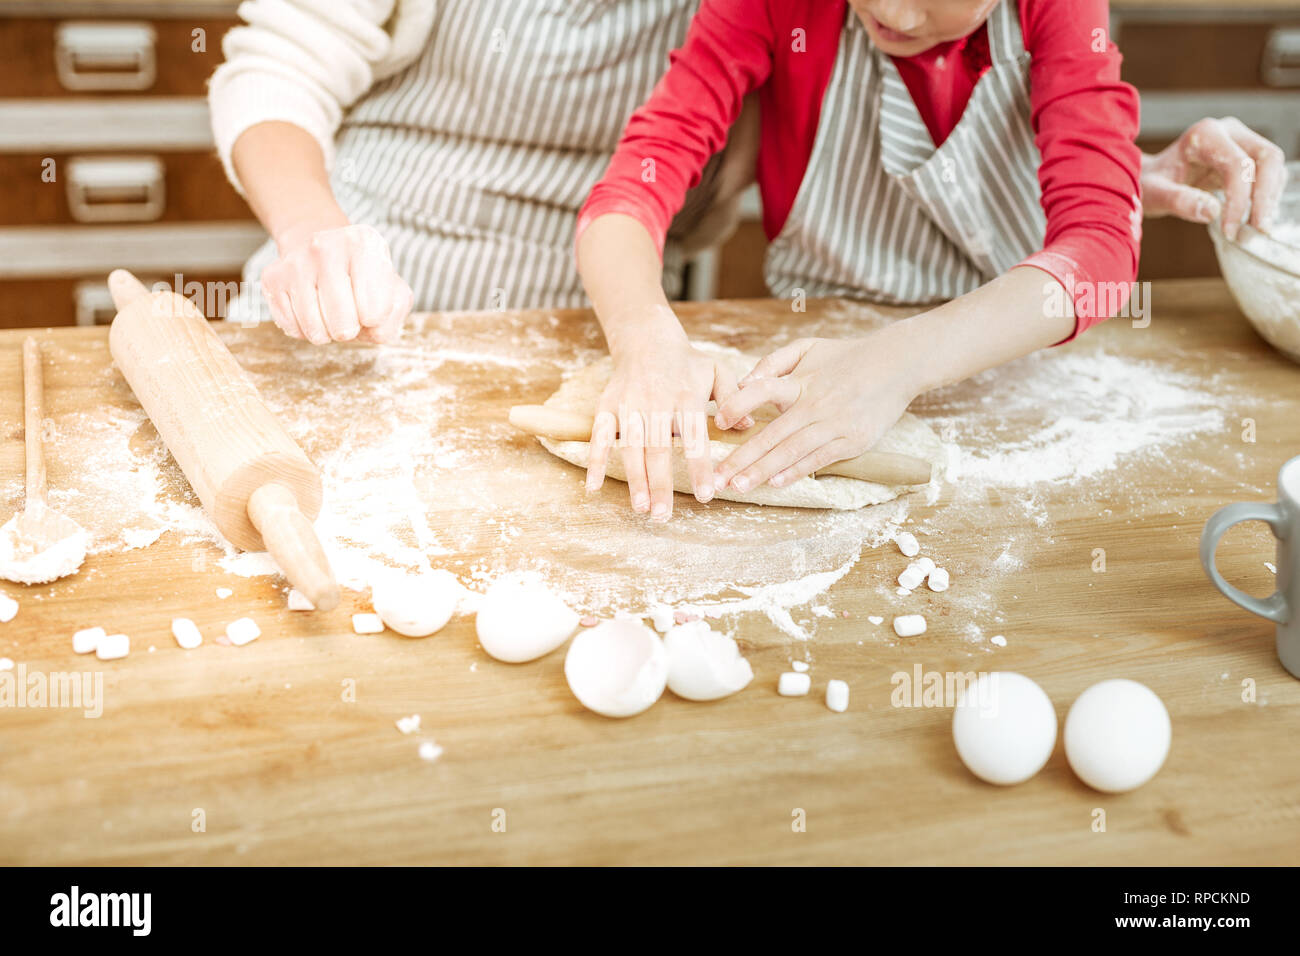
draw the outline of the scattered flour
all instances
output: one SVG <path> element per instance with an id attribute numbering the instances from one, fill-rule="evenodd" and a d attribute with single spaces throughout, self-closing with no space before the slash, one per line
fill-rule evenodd
<path id="1" fill-rule="evenodd" d="M 484 404 L 539 401 L 566 374 L 603 352 L 594 327 L 581 347 L 558 343 L 549 329 L 563 319 L 479 316 L 423 317 L 398 346 L 316 348 L 257 331 L 217 326 L 271 408 L 324 474 L 324 508 L 315 525 L 341 584 L 361 591 L 388 568 L 417 572 L 443 567 L 479 591 L 508 571 L 535 570 L 589 619 L 661 606 L 702 617 L 762 614 L 785 639 L 807 639 L 832 605 L 827 593 L 869 552 L 874 552 L 862 576 L 890 603 L 897 569 L 881 546 L 904 533 L 911 508 L 940 501 L 925 523 L 926 547 L 942 555 L 944 540 L 977 542 L 983 551 L 974 567 L 948 562 L 953 574 L 1021 573 L 1028 553 L 1052 537 L 1048 495 L 1065 481 L 1082 497 L 1125 488 L 1111 475 L 1140 461 L 1165 466 L 1185 483 L 1185 468 L 1172 453 L 1182 441 L 1225 428 L 1229 382 L 1193 376 L 1159 363 L 1080 344 L 1039 353 L 921 398 L 913 408 L 949 442 L 950 475 L 928 491 L 861 511 L 821 512 L 729 504 L 701 506 L 679 495 L 675 519 L 659 526 L 629 512 L 623 485 L 587 496 L 579 474 L 502 421 L 483 420 Z M 52 504 L 93 532 L 92 554 L 144 547 L 160 539 L 194 545 L 194 571 L 213 565 L 242 577 L 278 573 L 268 554 L 237 552 L 221 538 L 117 374 L 105 368 L 98 384 L 113 395 L 95 408 L 52 418 L 52 445 L 62 450 L 51 468 Z M 844 335 L 870 321 L 871 309 L 845 303 L 806 334 Z M 999 614 L 977 587 L 946 592 L 954 613 L 992 624 Z M 736 334 L 747 322 L 744 310 L 721 310 L 701 335 L 747 347 Z M 21 480 L 0 484 L 0 507 L 21 505 Z M 996 501 L 1002 517 L 989 525 L 988 502 Z"/>

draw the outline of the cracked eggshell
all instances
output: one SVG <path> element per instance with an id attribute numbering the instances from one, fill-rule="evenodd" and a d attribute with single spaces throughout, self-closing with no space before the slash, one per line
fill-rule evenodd
<path id="1" fill-rule="evenodd" d="M 669 655 L 664 643 L 654 631 L 637 620 L 613 619 L 582 632 L 572 642 L 565 659 L 565 676 L 572 692 L 585 707 L 604 716 L 617 718 L 632 716 L 646 710 L 658 700 L 666 686 L 669 670 Z"/>
<path id="2" fill-rule="evenodd" d="M 535 575 L 523 574 L 508 574 L 499 579 L 490 586 L 479 604 L 476 621 L 478 639 L 484 650 L 495 659 L 509 663 L 520 663 L 540 658 L 563 644 L 579 626 L 579 616 Z"/>
<path id="3" fill-rule="evenodd" d="M 748 661 L 742 657 L 736 641 L 726 635 L 713 630 L 705 621 L 695 621 L 673 627 L 665 634 L 664 641 L 669 661 L 667 686 L 676 696 L 695 701 L 716 700 L 738 692 L 753 680 L 753 671 Z"/>
<path id="4" fill-rule="evenodd" d="M 453 573 L 443 570 L 435 570 L 416 574 L 394 573 L 381 576 L 372 585 L 372 607 L 387 627 L 401 635 L 416 638 L 430 636 L 443 628 L 454 613 L 465 590 Z"/>

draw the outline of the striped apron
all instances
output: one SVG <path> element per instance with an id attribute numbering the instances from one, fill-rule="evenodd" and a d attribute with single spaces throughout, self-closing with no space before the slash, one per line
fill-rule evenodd
<path id="1" fill-rule="evenodd" d="M 897 304 L 941 302 L 971 291 L 1042 248 L 1046 227 L 1037 175 L 1040 159 L 1029 120 L 1028 54 L 1024 48 L 1014 0 L 1002 0 L 986 20 L 991 66 L 977 83 L 959 123 L 937 149 L 893 61 L 874 47 L 853 10 L 848 11 L 809 164 L 787 222 L 768 248 L 764 276 L 773 295 L 843 296 Z"/>
<path id="2" fill-rule="evenodd" d="M 410 67 L 373 87 L 347 114 L 339 132 L 330 183 L 350 221 L 372 225 L 388 240 L 397 272 L 412 286 L 416 311 L 584 306 L 587 302 L 573 263 L 574 229 L 579 208 L 607 166 L 629 115 L 647 98 L 667 66 L 667 54 L 682 43 L 698 0 L 440 0 L 427 47 Z M 261 297 L 260 273 L 277 255 L 270 241 L 251 257 L 244 269 L 246 295 Z M 665 251 L 665 291 L 674 298 L 680 293 L 682 257 L 672 242 Z M 241 305 L 268 317 L 263 303 L 249 299 Z"/>

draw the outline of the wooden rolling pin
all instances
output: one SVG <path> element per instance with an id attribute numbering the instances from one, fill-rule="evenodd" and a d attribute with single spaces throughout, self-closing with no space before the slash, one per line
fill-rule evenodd
<path id="1" fill-rule="evenodd" d="M 816 475 L 832 475 L 891 485 L 921 485 L 931 481 L 931 464 L 923 459 L 896 453 L 869 451 L 854 458 L 834 463 L 818 471 Z M 594 417 L 540 405 L 520 405 L 510 408 L 509 423 L 529 433 L 561 441 L 590 441 Z M 759 423 L 744 431 L 718 430 L 711 419 L 708 426 L 711 439 L 731 444 L 738 444 L 755 435 L 763 426 Z"/>
<path id="2" fill-rule="evenodd" d="M 111 355 L 212 519 L 232 544 L 245 551 L 269 550 L 292 584 L 320 610 L 331 610 L 340 602 L 339 588 L 311 523 L 321 510 L 322 486 L 320 474 L 264 404 L 254 385 L 198 309 L 188 299 L 171 292 L 150 293 L 133 275 L 121 269 L 109 275 L 109 286 L 118 313 L 111 325 L 109 339 Z"/>

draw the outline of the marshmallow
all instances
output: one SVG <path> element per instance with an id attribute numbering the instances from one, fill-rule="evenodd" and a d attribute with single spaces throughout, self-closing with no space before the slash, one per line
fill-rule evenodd
<path id="1" fill-rule="evenodd" d="M 128 655 L 130 647 L 129 637 L 124 634 L 113 634 L 99 639 L 95 649 L 96 656 L 102 660 L 111 660 L 123 658 Z"/>
<path id="2" fill-rule="evenodd" d="M 803 696 L 809 693 L 811 685 L 811 676 L 806 673 L 787 672 L 780 675 L 778 686 L 778 694 L 782 696 Z"/>
<path id="3" fill-rule="evenodd" d="M 103 627 L 94 627 L 77 631 L 73 636 L 73 649 L 76 654 L 85 654 L 94 652 L 99 642 L 108 635 Z"/>
<path id="4" fill-rule="evenodd" d="M 913 557 L 919 553 L 919 545 L 914 535 L 909 532 L 901 532 L 895 536 L 895 541 L 901 553 L 906 556 Z"/>
<path id="5" fill-rule="evenodd" d="M 375 634 L 382 633 L 385 628 L 382 620 L 378 614 L 370 613 L 359 613 L 352 616 L 353 629 L 356 634 Z"/>
<path id="6" fill-rule="evenodd" d="M 841 713 L 847 709 L 849 698 L 849 688 L 846 682 L 832 679 L 828 682 L 826 690 L 826 703 L 828 708 L 834 712 Z"/>
<path id="7" fill-rule="evenodd" d="M 937 567 L 929 573 L 928 580 L 929 587 L 932 591 L 939 592 L 947 590 L 950 582 L 949 574 L 945 568 Z"/>
<path id="8" fill-rule="evenodd" d="M 926 620 L 922 615 L 914 614 L 895 617 L 892 626 L 899 637 L 910 637 L 919 635 L 926 631 Z"/>
<path id="9" fill-rule="evenodd" d="M 313 611 L 315 608 L 311 601 L 297 589 L 290 589 L 288 596 L 288 608 L 293 611 Z"/>
<path id="10" fill-rule="evenodd" d="M 171 627 L 172 633 L 178 645 L 184 649 L 194 649 L 202 644 L 202 637 L 200 631 L 192 620 L 185 618 L 177 618 L 172 620 Z"/>
<path id="11" fill-rule="evenodd" d="M 226 636 L 231 643 L 236 646 L 242 646 L 254 640 L 260 636 L 261 632 L 257 624 L 250 618 L 244 617 L 228 624 L 226 630 Z"/>

